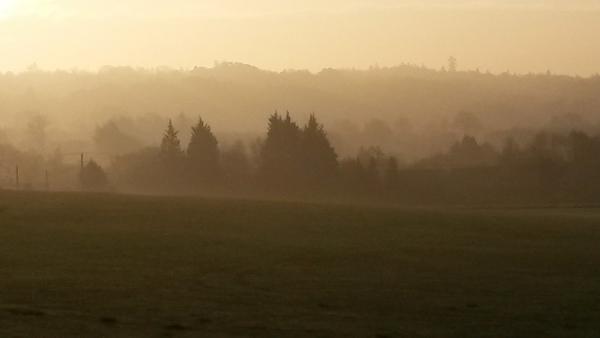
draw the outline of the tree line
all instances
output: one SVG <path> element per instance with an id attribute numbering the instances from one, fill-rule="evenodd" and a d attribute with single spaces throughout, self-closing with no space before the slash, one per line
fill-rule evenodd
<path id="1" fill-rule="evenodd" d="M 227 135 L 243 130 L 248 137 L 254 138 L 264 132 L 264 112 L 283 106 L 292 112 L 317 111 L 320 122 L 325 123 L 338 155 L 345 157 L 355 155 L 361 146 L 379 145 L 387 152 L 401 156 L 400 160 L 413 161 L 445 150 L 450 142 L 466 133 L 479 138 L 501 138 L 511 133 L 518 137 L 522 131 L 544 129 L 565 132 L 573 128 L 594 134 L 600 131 L 598 91 L 600 87 L 600 75 L 585 78 L 542 74 L 491 74 L 474 70 L 441 71 L 410 64 L 361 70 L 349 69 L 326 69 L 317 73 L 302 71 L 270 72 L 246 64 L 222 63 L 213 67 L 190 70 L 156 69 L 137 69 L 126 67 L 106 67 L 96 72 L 31 70 L 20 73 L 0 73 L 0 86 L 3 90 L 0 111 L 0 142 L 9 141 L 23 151 L 33 150 L 46 155 L 59 147 L 67 153 L 84 151 L 122 154 L 156 142 L 170 116 L 187 147 L 189 125 L 196 123 L 196 116 L 189 116 L 182 112 L 203 112 L 202 117 L 218 130 L 221 147 L 230 145 Z M 98 133 L 98 142 L 94 133 L 95 126 L 105 126 Z M 120 136 L 114 126 L 124 132 Z"/>
<path id="2" fill-rule="evenodd" d="M 107 169 L 109 174 L 98 174 L 102 169 L 92 160 L 82 170 L 81 177 L 89 177 L 83 186 L 95 190 L 108 188 L 111 183 L 121 190 L 153 193 L 226 194 L 242 196 L 287 196 L 305 198 L 322 198 L 413 203 L 462 203 L 581 202 L 592 203 L 600 200 L 600 138 L 576 130 L 566 134 L 540 132 L 527 142 L 518 142 L 509 137 L 499 150 L 468 135 L 451 145 L 447 151 L 408 165 L 402 164 L 393 156 L 388 155 L 376 147 L 362 148 L 355 157 L 339 158 L 322 124 L 312 114 L 305 125 L 300 125 L 288 114 L 276 113 L 270 116 L 266 135 L 251 153 L 241 141 L 223 150 L 210 126 L 200 118 L 192 128 L 189 144 L 184 147 L 172 122 L 168 123 L 159 146 L 130 153 L 116 158 Z"/>
<path id="3" fill-rule="evenodd" d="M 172 121 L 168 123 L 159 147 L 145 149 L 118 157 L 109 169 L 114 175 L 118 184 L 134 190 L 163 191 L 172 192 L 259 191 L 269 193 L 285 193 L 319 191 L 329 190 L 339 175 L 338 157 L 328 138 L 323 126 L 318 122 L 316 116 L 312 115 L 303 127 L 294 122 L 288 112 L 284 115 L 275 112 L 268 120 L 268 130 L 265 138 L 259 146 L 253 159 L 242 142 L 238 142 L 224 151 L 220 149 L 218 141 L 208 124 L 201 119 L 191 128 L 191 135 L 188 147 L 183 146 L 179 136 L 179 131 L 174 128 Z"/>

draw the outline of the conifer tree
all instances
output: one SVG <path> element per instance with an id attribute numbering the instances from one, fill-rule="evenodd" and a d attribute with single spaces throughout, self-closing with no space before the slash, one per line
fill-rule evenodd
<path id="1" fill-rule="evenodd" d="M 218 174 L 219 170 L 219 157 L 218 142 L 211 130 L 210 126 L 207 124 L 200 118 L 197 124 L 192 127 L 192 132 L 190 142 L 187 150 L 188 160 L 192 175 L 204 180 L 215 178 Z"/>
<path id="2" fill-rule="evenodd" d="M 298 183 L 301 175 L 301 164 L 300 147 L 301 131 L 297 124 L 293 122 L 288 112 L 284 118 L 275 112 L 269 119 L 269 123 L 267 136 L 262 147 L 260 157 L 261 161 L 259 170 L 261 178 L 265 183 L 278 188 L 287 188 Z"/>
<path id="3" fill-rule="evenodd" d="M 160 148 L 160 159 L 162 167 L 160 168 L 163 173 L 161 179 L 160 185 L 165 189 L 169 190 L 174 189 L 183 189 L 187 187 L 185 180 L 184 169 L 184 154 L 181 148 L 181 143 L 178 134 L 173 125 L 170 119 L 162 140 Z"/>
<path id="4" fill-rule="evenodd" d="M 308 122 L 303 130 L 301 147 L 303 157 L 302 159 L 305 173 L 309 183 L 319 183 L 330 182 L 337 173 L 338 166 L 337 155 L 334 149 L 330 144 L 323 126 L 319 124 L 314 114 L 311 114 Z"/>
<path id="5" fill-rule="evenodd" d="M 181 159 L 183 152 L 181 148 L 181 143 L 178 136 L 178 132 L 174 128 L 171 120 L 169 120 L 168 126 L 163 136 L 160 148 L 161 158 L 167 163 L 173 163 Z"/>

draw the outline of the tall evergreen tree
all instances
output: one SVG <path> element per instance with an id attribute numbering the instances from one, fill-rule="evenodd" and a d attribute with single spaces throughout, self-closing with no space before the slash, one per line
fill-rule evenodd
<path id="1" fill-rule="evenodd" d="M 269 119 L 269 123 L 267 135 L 261 150 L 260 159 L 260 176 L 263 181 L 273 187 L 282 188 L 288 188 L 298 183 L 301 176 L 301 160 L 300 151 L 301 131 L 297 124 L 293 122 L 288 112 L 284 118 L 276 112 Z"/>
<path id="2" fill-rule="evenodd" d="M 309 183 L 328 183 L 336 176 L 338 168 L 337 155 L 334 149 L 331 145 L 324 129 L 322 125 L 318 123 L 315 115 L 311 114 L 308 122 L 302 132 L 301 147 L 303 158 L 303 162 L 304 172 Z"/>
<path id="3" fill-rule="evenodd" d="M 192 175 L 201 179 L 206 180 L 215 178 L 219 172 L 219 155 L 218 142 L 211 130 L 210 126 L 207 124 L 200 118 L 197 124 L 192 127 L 192 132 L 190 142 L 187 150 L 188 162 L 192 171 Z"/>
<path id="4" fill-rule="evenodd" d="M 181 148 L 181 143 L 177 133 L 170 119 L 162 140 L 160 148 L 160 158 L 163 174 L 160 184 L 163 188 L 168 190 L 175 189 L 177 190 L 186 188 L 186 184 L 184 175 L 184 154 Z"/>
<path id="5" fill-rule="evenodd" d="M 169 120 L 168 126 L 163 136 L 160 148 L 161 158 L 167 163 L 172 163 L 177 161 L 181 159 L 183 154 L 181 147 L 181 143 L 178 136 L 178 132 L 174 128 L 171 120 Z"/>

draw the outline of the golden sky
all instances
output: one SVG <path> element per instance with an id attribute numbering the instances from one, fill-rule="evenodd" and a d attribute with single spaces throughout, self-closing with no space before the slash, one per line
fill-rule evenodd
<path id="1" fill-rule="evenodd" d="M 547 71 L 585 75 L 600 72 L 600 0 L 419 0 L 253 0 L 169 0 L 0 0 L 0 70 L 22 70 L 34 62 L 44 69 L 96 69 L 104 65 L 127 65 L 147 67 L 164 66 L 190 68 L 194 66 L 210 66 L 215 61 L 238 61 L 269 69 L 304 68 L 316 71 L 326 67 L 351 67 L 364 68 L 377 64 L 384 66 L 407 62 L 437 68 L 443 66 L 450 55 L 457 56 L 459 67 L 500 72 L 508 70 L 521 73 Z"/>

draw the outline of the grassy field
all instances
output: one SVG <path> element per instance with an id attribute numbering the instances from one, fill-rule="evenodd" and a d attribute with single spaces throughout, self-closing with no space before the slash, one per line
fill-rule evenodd
<path id="1" fill-rule="evenodd" d="M 0 337 L 227 337 L 231 336 L 282 337 L 600 337 L 600 209 L 410 209 L 313 205 L 309 204 L 96 195 L 0 192 Z"/>

